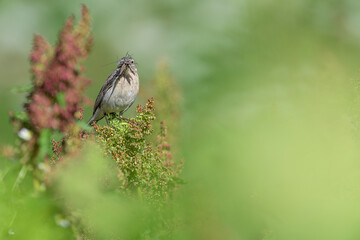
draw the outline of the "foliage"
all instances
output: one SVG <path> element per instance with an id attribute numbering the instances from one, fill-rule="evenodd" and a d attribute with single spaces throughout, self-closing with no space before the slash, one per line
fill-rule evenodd
<path id="1" fill-rule="evenodd" d="M 137 117 L 123 121 L 113 117 L 110 122 L 113 127 L 95 125 L 95 131 L 97 134 L 97 140 L 104 145 L 105 154 L 111 156 L 117 164 L 119 168 L 119 177 L 122 183 L 121 186 L 123 190 L 135 190 L 140 196 L 147 200 L 168 198 L 178 178 L 181 167 L 176 164 L 170 152 L 170 146 L 167 141 L 167 129 L 163 121 L 161 124 L 161 131 L 155 146 L 147 139 L 153 132 L 151 121 L 155 119 L 154 110 L 154 99 L 149 99 L 145 107 L 137 106 Z"/>
<path id="2" fill-rule="evenodd" d="M 29 102 L 25 107 L 30 119 L 31 125 L 37 132 L 45 128 L 49 128 L 53 130 L 58 129 L 63 132 L 66 132 L 68 128 L 74 121 L 79 114 L 79 107 L 84 101 L 83 93 L 90 80 L 80 76 L 80 72 L 84 72 L 84 68 L 78 64 L 80 59 L 86 58 L 90 50 L 93 38 L 90 35 L 90 18 L 87 8 L 83 5 L 82 18 L 76 27 L 74 27 L 74 18 L 70 16 L 59 36 L 59 42 L 54 49 L 49 45 L 44 38 L 38 35 L 35 36 L 33 50 L 30 55 L 32 65 L 31 69 L 34 75 L 33 83 L 34 89 L 29 96 Z"/>
<path id="3" fill-rule="evenodd" d="M 17 158 L 21 159 L 24 164 L 29 163 L 32 167 L 36 176 L 41 183 L 42 179 L 42 172 L 37 164 L 41 162 L 44 165 L 52 154 L 50 139 L 61 137 L 64 133 L 76 128 L 80 130 L 75 123 L 82 118 L 82 110 L 79 106 L 87 100 L 83 95 L 85 88 L 91 81 L 79 74 L 84 71 L 84 67 L 80 64 L 80 60 L 86 58 L 90 50 L 92 39 L 90 32 L 90 16 L 87 8 L 83 5 L 82 12 L 82 18 L 78 24 L 74 27 L 74 17 L 70 17 L 66 22 L 64 27 L 59 36 L 59 42 L 54 48 L 40 35 L 35 35 L 33 49 L 30 54 L 31 66 L 31 71 L 33 74 L 32 87 L 28 89 L 29 91 L 26 103 L 24 105 L 24 111 L 17 113 L 10 112 L 11 117 L 15 133 L 20 136 L 20 140 L 17 153 Z"/>
<path id="4" fill-rule="evenodd" d="M 14 147 L 9 145 L 2 148 L 2 154 L 8 159 L 1 159 L 1 182 L 3 186 L 2 193 L 2 205 L 0 212 L 4 212 L 0 226 L 2 239 L 14 236 L 20 239 L 69 239 L 73 234 L 69 231 L 68 224 L 62 225 L 57 216 L 63 212 L 53 200 L 50 191 L 51 187 L 47 179 L 52 172 L 49 161 L 52 154 L 52 145 L 50 140 L 62 138 L 64 134 L 76 129 L 77 133 L 82 129 L 77 125 L 82 116 L 80 105 L 86 102 L 84 91 L 90 80 L 79 75 L 84 71 L 84 67 L 80 64 L 80 60 L 85 59 L 89 53 L 92 40 L 90 32 L 90 16 L 87 8 L 82 6 L 82 18 L 78 24 L 74 26 L 74 17 L 69 18 L 59 36 L 59 40 L 56 46 L 52 46 L 40 34 L 34 37 L 33 51 L 30 53 L 31 69 L 33 76 L 31 87 L 21 87 L 28 95 L 22 112 L 9 112 L 15 133 L 19 137 Z"/>
<path id="5" fill-rule="evenodd" d="M 53 144 L 54 155 L 52 159 L 54 163 L 64 161 L 64 157 L 69 156 L 77 156 L 84 140 L 90 140 L 98 142 L 104 150 L 105 156 L 109 156 L 117 165 L 119 186 L 118 189 L 132 197 L 137 197 L 146 200 L 150 203 L 160 203 L 168 200 L 171 196 L 177 184 L 181 183 L 179 177 L 182 167 L 182 163 L 174 160 L 170 150 L 171 148 L 167 138 L 167 128 L 163 120 L 161 123 L 160 132 L 154 145 L 152 142 L 152 135 L 154 131 L 151 121 L 155 120 L 154 108 L 154 101 L 151 97 L 145 106 L 137 105 L 137 115 L 133 118 L 125 119 L 123 118 L 119 119 L 114 113 L 109 119 L 111 126 L 103 126 L 94 124 L 94 132 L 88 131 L 81 133 L 77 131 L 69 131 L 65 138 L 58 141 L 52 140 Z"/>

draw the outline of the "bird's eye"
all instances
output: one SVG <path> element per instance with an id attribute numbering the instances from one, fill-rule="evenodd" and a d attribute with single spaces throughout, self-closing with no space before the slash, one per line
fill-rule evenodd
<path id="1" fill-rule="evenodd" d="M 131 60 L 132 65 L 134 62 L 134 60 Z"/>

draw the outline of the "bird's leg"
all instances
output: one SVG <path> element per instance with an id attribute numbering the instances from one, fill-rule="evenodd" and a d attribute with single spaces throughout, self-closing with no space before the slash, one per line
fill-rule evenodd
<path id="1" fill-rule="evenodd" d="M 108 126 L 114 128 L 116 131 L 116 127 L 112 125 L 110 125 L 107 118 L 107 114 L 105 112 L 104 115 L 106 122 Z"/>
<path id="2" fill-rule="evenodd" d="M 104 112 L 104 116 L 106 120 L 107 125 L 110 126 L 110 125 L 107 118 L 107 114 L 105 113 Z"/>
<path id="3" fill-rule="evenodd" d="M 115 127 L 111 125 L 110 125 L 107 118 L 107 114 L 105 113 L 104 115 L 106 122 L 108 126 Z"/>

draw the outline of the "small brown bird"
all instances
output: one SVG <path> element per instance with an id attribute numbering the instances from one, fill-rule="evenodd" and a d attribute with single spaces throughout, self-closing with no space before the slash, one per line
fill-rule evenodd
<path id="1" fill-rule="evenodd" d="M 109 125 L 107 114 L 119 112 L 119 117 L 122 117 L 122 115 L 133 103 L 139 91 L 139 79 L 136 66 L 134 60 L 130 57 L 126 56 L 121 59 L 118 63 L 117 67 L 107 79 L 100 91 L 95 102 L 93 113 L 93 115 L 87 124 L 91 124 L 100 120 L 105 117 L 107 124 Z"/>

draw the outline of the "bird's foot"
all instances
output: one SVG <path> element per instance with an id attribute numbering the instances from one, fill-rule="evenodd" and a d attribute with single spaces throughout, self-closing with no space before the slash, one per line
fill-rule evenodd
<path id="1" fill-rule="evenodd" d="M 109 123 L 108 118 L 107 120 L 107 116 L 108 115 L 104 114 L 105 119 L 108 126 L 114 128 L 115 131 L 116 129 L 116 127 L 110 124 Z"/>
<path id="2" fill-rule="evenodd" d="M 121 116 L 118 117 L 122 120 L 128 121 L 130 119 L 126 118 L 125 118 Z"/>

